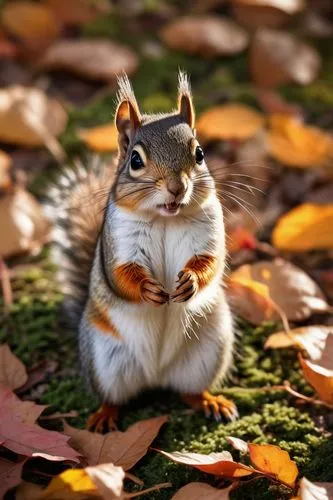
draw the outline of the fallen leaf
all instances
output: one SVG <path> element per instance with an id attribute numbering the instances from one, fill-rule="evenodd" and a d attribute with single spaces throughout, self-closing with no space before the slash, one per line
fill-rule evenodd
<path id="1" fill-rule="evenodd" d="M 321 358 L 326 342 L 328 335 L 333 335 L 333 326 L 314 325 L 292 329 L 288 333 L 281 331 L 270 335 L 267 339 L 264 347 L 265 349 L 272 348 L 284 348 L 292 346 L 295 346 L 305 350 L 313 362 Z"/>
<path id="2" fill-rule="evenodd" d="M 21 481 L 18 487 L 16 488 L 15 493 L 15 499 L 18 500 L 39 500 L 41 495 L 43 491 L 42 487 L 36 484 L 25 481 Z"/>
<path id="3" fill-rule="evenodd" d="M 298 493 L 297 499 L 302 500 L 333 500 L 333 482 L 310 482 L 307 478 L 303 477 L 300 481 L 300 485 Z"/>
<path id="4" fill-rule="evenodd" d="M 229 237 L 227 241 L 227 248 L 229 253 L 233 253 L 237 252 L 242 249 L 256 249 L 257 241 L 254 235 L 247 229 L 241 226 L 234 227 L 229 233 Z"/>
<path id="5" fill-rule="evenodd" d="M 60 26 L 52 11 L 48 6 L 31 1 L 25 0 L 17 0 L 13 2 L 8 2 L 2 7 L 1 20 L 2 24 L 6 30 L 23 41 L 26 46 L 33 49 L 44 48 L 57 38 L 60 32 Z"/>
<path id="6" fill-rule="evenodd" d="M 16 188 L 14 192 L 5 195 L 0 198 L 0 213 L 2 214 L 0 220 L 0 234 L 5 234 L 6 238 L 0 238 L 0 256 L 5 257 L 27 252 L 37 253 L 43 244 L 47 241 L 51 225 L 49 221 L 44 216 L 40 205 L 30 193 L 20 188 Z"/>
<path id="7" fill-rule="evenodd" d="M 287 2 L 284 0 L 232 0 L 233 11 L 236 19 L 239 23 L 250 28 L 273 27 L 278 27 L 289 22 L 292 16 L 302 11 L 305 6 L 304 0 L 288 0 Z"/>
<path id="8" fill-rule="evenodd" d="M 199 136 L 205 141 L 212 140 L 239 140 L 243 141 L 255 135 L 264 125 L 264 118 L 260 113 L 246 105 L 234 103 L 236 104 L 228 104 L 211 108 L 204 112 L 200 117 L 197 122 L 196 128 Z"/>
<path id="9" fill-rule="evenodd" d="M 262 28 L 257 31 L 252 42 L 250 49 L 250 69 L 254 80 L 257 85 L 261 87 L 274 87 L 292 82 L 304 85 L 311 83 L 317 77 L 321 64 L 320 56 L 313 47 L 299 40 L 293 35 L 286 32 Z"/>
<path id="10" fill-rule="evenodd" d="M 283 251 L 300 252 L 308 251 L 316 249 L 329 249 L 333 248 L 333 233 L 331 229 L 333 225 L 333 204 L 319 205 L 309 203 L 305 203 L 298 206 L 288 212 L 279 219 L 272 233 L 272 242 L 275 247 Z"/>
<path id="11" fill-rule="evenodd" d="M 65 24 L 76 25 L 81 25 L 95 20 L 100 15 L 109 13 L 111 9 L 111 6 L 107 0 L 94 0 L 93 2 L 90 0 L 46 0 L 47 4 L 59 21 Z"/>
<path id="12" fill-rule="evenodd" d="M 198 54 L 207 57 L 215 57 L 221 55 L 232 55 L 240 52 L 244 50 L 248 44 L 248 35 L 245 30 L 231 20 L 220 16 L 207 15 L 203 16 L 186 16 L 178 18 L 165 26 L 160 33 L 161 38 L 165 44 L 173 49 L 183 51 L 192 54 Z"/>
<path id="13" fill-rule="evenodd" d="M 56 42 L 48 48 L 39 62 L 39 68 L 46 70 L 65 70 L 93 80 L 101 80 L 109 82 L 114 82 L 119 74 L 123 71 L 130 75 L 137 69 L 138 63 L 138 58 L 134 51 L 127 47 L 111 41 L 102 39 L 81 39 L 75 40 L 60 40 Z"/>
<path id="14" fill-rule="evenodd" d="M 57 362 L 53 360 L 44 360 L 34 367 L 28 371 L 28 377 L 26 383 L 20 388 L 18 392 L 21 393 L 26 391 L 30 389 L 36 385 L 42 382 L 53 373 L 55 372 L 58 366 Z"/>
<path id="15" fill-rule="evenodd" d="M 235 449 L 243 453 L 247 453 L 249 452 L 248 443 L 247 443 L 243 440 L 242 439 L 230 436 L 227 436 L 226 439 Z"/>
<path id="16" fill-rule="evenodd" d="M 12 182 L 10 174 L 12 163 L 11 157 L 6 153 L 4 151 L 0 150 L 0 191 L 8 191 L 12 186 Z"/>
<path id="17" fill-rule="evenodd" d="M 65 130 L 67 122 L 67 114 L 58 101 L 52 98 L 48 98 L 44 92 L 36 88 L 29 88 L 17 85 L 0 90 L 0 141 L 12 144 L 33 147 L 45 145 L 48 136 L 56 137 Z"/>
<path id="18" fill-rule="evenodd" d="M 268 151 L 271 156 L 278 161 L 287 166 L 304 168 L 320 166 L 328 162 L 331 153 L 333 141 L 331 136 L 316 127 L 313 127 L 302 124 L 295 116 L 277 113 L 272 115 L 269 120 L 270 128 L 267 138 L 268 142 Z"/>
<path id="19" fill-rule="evenodd" d="M 96 465 L 111 462 L 115 465 L 121 466 L 126 470 L 131 469 L 147 452 L 148 448 L 157 435 L 162 425 L 167 421 L 167 417 L 162 416 L 137 422 L 128 428 L 125 432 L 115 431 L 103 435 L 83 430 L 76 429 L 64 423 L 64 433 L 71 438 L 71 443 L 76 450 L 85 457 L 89 465 Z"/>
<path id="20" fill-rule="evenodd" d="M 286 101 L 275 89 L 259 88 L 256 91 L 256 96 L 258 101 L 260 105 L 267 114 L 276 114 L 291 115 L 297 117 L 302 117 L 302 110 L 300 106 L 296 104 Z"/>
<path id="21" fill-rule="evenodd" d="M 25 367 L 21 361 L 13 354 L 7 344 L 2 344 L 4 345 L 0 345 L 0 384 L 1 384 L 13 390 L 17 389 L 22 386 L 26 382 L 28 377 Z"/>
<path id="22" fill-rule="evenodd" d="M 80 498 L 85 498 L 89 495 L 95 495 L 99 492 L 105 500 L 109 500 L 123 497 L 122 493 L 123 489 L 123 482 L 125 475 L 124 471 L 121 467 L 117 467 L 110 463 L 84 469 L 75 469 L 67 470 L 53 479 L 49 485 L 43 492 L 40 499 L 57 498 L 64 500 L 68 500 Z"/>
<path id="23" fill-rule="evenodd" d="M 268 444 L 262 445 L 258 445 L 253 443 L 249 443 L 249 453 L 252 464 L 261 471 L 266 474 L 272 475 L 278 479 L 281 482 L 292 488 L 294 488 L 298 474 L 298 469 L 296 463 L 290 459 L 289 453 L 277 446 Z"/>
<path id="24" fill-rule="evenodd" d="M 211 486 L 209 484 L 197 482 L 192 482 L 178 490 L 171 500 L 225 500 L 229 499 L 229 494 L 232 488 L 232 486 L 222 489 L 218 489 Z"/>
<path id="25" fill-rule="evenodd" d="M 2 410 L 0 416 L 0 441 L 4 447 L 20 455 L 28 457 L 41 457 L 49 460 L 56 461 L 70 460 L 77 463 L 79 454 L 68 445 L 69 437 L 58 432 L 45 430 L 36 424 L 32 423 L 44 408 L 36 405 L 31 402 L 22 402 L 8 389 L 0 385 L 0 401 Z M 29 415 L 27 412 L 28 408 L 30 411 Z"/>
<path id="26" fill-rule="evenodd" d="M 211 474 L 228 478 L 237 478 L 247 476 L 257 472 L 252 468 L 240 463 L 234 462 L 232 456 L 229 452 L 225 451 L 218 453 L 212 453 L 208 455 L 196 453 L 182 452 L 176 452 L 170 453 L 159 450 L 155 450 L 157 451 L 175 462 L 192 466 L 204 472 Z"/>
<path id="27" fill-rule="evenodd" d="M 317 363 L 314 363 L 299 356 L 300 362 L 302 369 L 304 377 L 307 381 L 315 390 L 318 394 L 321 400 L 328 404 L 333 406 L 333 368 L 329 369 L 324 367 Z"/>
<path id="28" fill-rule="evenodd" d="M 231 274 L 229 280 L 230 285 L 229 294 L 234 311 L 255 324 L 259 324 L 266 319 L 277 320 L 279 316 L 278 310 L 273 308 L 275 303 L 290 321 L 301 321 L 309 317 L 314 313 L 325 312 L 331 310 L 318 286 L 306 273 L 296 266 L 282 259 L 277 259 L 273 261 L 263 261 L 252 264 L 243 265 Z M 252 292 L 246 296 L 238 291 L 242 284 Z M 249 302 L 244 304 L 245 299 Z"/>
<path id="29" fill-rule="evenodd" d="M 84 142 L 88 147 L 95 151 L 100 152 L 116 151 L 118 148 L 118 133 L 116 127 L 112 124 L 107 124 L 105 125 L 98 126 L 88 129 L 82 129 L 78 130 L 77 134 Z"/>
<path id="30" fill-rule="evenodd" d="M 11 59 L 17 56 L 18 52 L 18 48 L 17 47 L 13 42 L 9 40 L 5 34 L 1 31 L 0 32 L 0 57 L 2 58 L 6 58 Z"/>
<path id="31" fill-rule="evenodd" d="M 13 462 L 1 457 L 0 460 L 0 499 L 4 498 L 5 493 L 19 484 L 21 480 L 21 476 L 23 467 L 26 460 L 21 458 L 18 462 Z"/>

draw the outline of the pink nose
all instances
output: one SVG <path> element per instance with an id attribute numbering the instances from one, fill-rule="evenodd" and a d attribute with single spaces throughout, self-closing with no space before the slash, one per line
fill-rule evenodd
<path id="1" fill-rule="evenodd" d="M 183 195 L 186 191 L 187 187 L 184 180 L 183 179 L 179 180 L 176 180 L 172 179 L 167 182 L 167 189 L 170 193 L 176 197 Z"/>

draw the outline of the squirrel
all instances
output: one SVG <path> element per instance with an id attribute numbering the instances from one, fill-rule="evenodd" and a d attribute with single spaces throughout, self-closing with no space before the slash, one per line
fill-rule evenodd
<path id="1" fill-rule="evenodd" d="M 195 115 L 189 80 L 185 73 L 179 72 L 178 109 L 167 114 L 142 114 L 129 80 L 125 74 L 118 79 L 118 103 L 114 122 L 118 133 L 118 157 L 115 164 L 103 165 L 97 160 L 87 168 L 79 165 L 62 173 L 58 183 L 49 190 L 53 208 L 49 206 L 48 212 L 54 220 L 56 248 L 55 258 L 59 267 L 59 275 L 66 297 L 65 306 L 78 332 L 79 355 L 83 372 L 91 388 L 101 399 L 102 407 L 88 419 L 87 428 L 101 432 L 105 425 L 110 429 L 115 428 L 119 407 L 143 390 L 153 388 L 169 388 L 181 394 L 184 401 L 220 421 L 222 416 L 231 421 L 238 416 L 235 404 L 221 395 L 214 396 L 207 390 L 213 382 L 227 374 L 232 365 L 234 336 L 231 314 L 222 285 L 226 257 L 223 213 L 213 178 L 205 162 L 204 152 L 195 135 Z"/>

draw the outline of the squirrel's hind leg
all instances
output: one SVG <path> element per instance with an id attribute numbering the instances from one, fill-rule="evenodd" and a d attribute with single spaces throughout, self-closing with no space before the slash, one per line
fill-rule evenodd
<path id="1" fill-rule="evenodd" d="M 238 418 L 238 413 L 237 408 L 234 402 L 226 398 L 222 395 L 213 395 L 208 391 L 204 391 L 201 393 L 196 395 L 186 394 L 182 394 L 181 396 L 184 402 L 195 409 L 203 409 L 205 414 L 208 419 L 212 414 L 216 421 L 221 421 L 222 415 L 228 420 L 232 421 Z"/>
<path id="2" fill-rule="evenodd" d="M 118 429 L 116 424 L 119 414 L 119 406 L 111 406 L 104 403 L 95 413 L 91 414 L 88 420 L 86 425 L 86 429 L 91 431 L 101 433 Z"/>

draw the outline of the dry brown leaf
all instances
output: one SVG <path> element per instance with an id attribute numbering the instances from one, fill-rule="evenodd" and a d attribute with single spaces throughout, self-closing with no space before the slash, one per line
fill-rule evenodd
<path id="1" fill-rule="evenodd" d="M 300 481 L 300 485 L 297 497 L 297 499 L 302 500 L 333 500 L 333 482 L 312 482 L 304 477 Z"/>
<path id="2" fill-rule="evenodd" d="M 27 47 L 34 49 L 43 49 L 59 36 L 60 30 L 60 25 L 49 7 L 29 0 L 18 0 L 11 2 L 6 2 L 2 9 L 1 20 L 3 26 L 9 32 L 22 40 Z"/>
<path id="3" fill-rule="evenodd" d="M 13 462 L 1 457 L 0 460 L 0 499 L 4 498 L 6 492 L 19 484 L 21 480 L 21 476 L 23 467 L 26 460 L 21 458 L 18 462 Z"/>
<path id="4" fill-rule="evenodd" d="M 225 451 L 218 453 L 212 453 L 208 455 L 196 453 L 184 452 L 176 452 L 170 453 L 159 450 L 155 450 L 174 461 L 182 464 L 192 466 L 204 472 L 215 475 L 230 478 L 237 478 L 247 476 L 257 472 L 252 468 L 240 463 L 234 462 L 232 456 L 229 452 Z"/>
<path id="5" fill-rule="evenodd" d="M 211 486 L 209 484 L 197 482 L 192 482 L 178 490 L 171 500 L 225 500 L 229 499 L 229 494 L 232 488 L 232 486 L 222 489 L 218 489 Z"/>
<path id="6" fill-rule="evenodd" d="M 295 252 L 302 252 L 317 249 L 333 249 L 333 204 L 321 205 L 307 203 L 298 206 L 287 213 L 279 219 L 272 233 L 272 242 L 275 247 L 281 250 Z"/>
<path id="7" fill-rule="evenodd" d="M 56 137 L 65 130 L 67 122 L 67 114 L 63 108 L 57 100 L 47 97 L 45 93 L 36 88 L 28 88 L 18 85 L 0 90 L 0 141 L 17 145 L 29 146 L 33 147 L 47 145 L 48 137 Z"/>
<path id="8" fill-rule="evenodd" d="M 298 473 L 298 469 L 296 463 L 290 459 L 289 453 L 277 446 L 268 444 L 264 445 L 258 445 L 253 443 L 249 443 L 249 453 L 251 461 L 255 467 L 264 473 L 269 475 L 273 475 L 276 479 L 294 489 Z"/>
<path id="9" fill-rule="evenodd" d="M 333 146 L 333 142 L 332 137 L 318 128 L 309 126 L 303 124 L 295 117 L 288 114 L 277 113 L 272 115 L 269 120 L 270 128 L 267 139 L 268 141 L 268 148 L 269 154 L 278 161 L 287 166 L 303 168 L 321 166 L 328 162 Z"/>
<path id="10" fill-rule="evenodd" d="M 319 71 L 321 63 L 320 56 L 313 47 L 299 40 L 294 36 L 286 32 L 266 29 L 258 29 L 255 35 L 250 50 L 250 69 L 255 82 L 258 86 L 265 87 L 274 87 L 283 84 L 294 82 L 302 85 L 306 85 L 312 82 L 316 77 Z"/>
<path id="11" fill-rule="evenodd" d="M 253 28 L 270 27 L 278 27 L 288 22 L 292 15 L 299 13 L 304 8 L 305 4 L 304 0 L 232 0 L 233 11 L 236 19 L 240 24 Z"/>
<path id="12" fill-rule="evenodd" d="M 312 361 L 315 361 L 321 358 L 323 350 L 325 346 L 328 335 L 333 335 L 333 326 L 317 325 L 313 325 L 296 328 L 291 330 L 287 333 L 282 331 L 272 334 L 267 338 L 265 345 L 265 349 L 272 348 L 284 348 L 292 346 L 298 347 L 306 351 Z"/>
<path id="13" fill-rule="evenodd" d="M 43 406 L 38 406 L 31 402 L 23 402 L 18 399 L 13 392 L 3 386 L 0 386 L 0 404 L 1 408 L 0 419 L 0 443 L 6 448 L 20 455 L 31 457 L 41 457 L 53 461 L 59 461 L 70 460 L 74 462 L 78 462 L 78 453 L 68 445 L 69 437 L 55 431 L 49 431 L 37 425 L 34 422 L 44 408 Z"/>
<path id="14" fill-rule="evenodd" d="M 167 417 L 162 416 L 137 422 L 128 428 L 125 432 L 117 431 L 110 432 L 104 435 L 100 435 L 92 432 L 76 429 L 66 424 L 64 426 L 64 433 L 71 437 L 71 444 L 86 458 L 88 465 L 94 465 L 111 462 L 117 466 L 121 466 L 126 470 L 132 468 L 147 452 L 148 448 L 157 435 L 162 425 L 167 421 Z"/>
<path id="15" fill-rule="evenodd" d="M 171 48 L 193 54 L 198 54 L 207 57 L 215 57 L 221 55 L 230 55 L 238 53 L 244 50 L 248 44 L 248 35 L 245 30 L 229 19 L 220 16 L 207 15 L 203 16 L 184 16 L 173 21 L 163 28 L 160 34 L 163 41 Z"/>
<path id="16" fill-rule="evenodd" d="M 290 263 L 281 259 L 276 259 L 272 261 L 263 261 L 252 264 L 243 265 L 231 274 L 229 280 L 232 286 L 239 284 L 248 287 L 252 293 L 246 297 L 231 288 L 230 292 L 231 304 L 236 312 L 255 324 L 259 324 L 267 318 L 277 320 L 279 316 L 278 312 L 274 310 L 274 304 L 283 311 L 289 321 L 301 321 L 309 317 L 314 313 L 329 311 L 330 309 L 320 288 L 304 271 Z M 244 305 L 245 298 L 250 302 Z M 246 315 L 249 310 L 249 316 Z M 268 309 L 260 309 L 265 307 Z"/>
<path id="17" fill-rule="evenodd" d="M 260 113 L 246 105 L 234 103 L 221 106 L 214 107 L 204 112 L 200 117 L 197 122 L 196 128 L 199 136 L 205 141 L 212 140 L 239 140 L 243 141 L 255 135 L 264 125 L 264 118 Z"/>
<path id="18" fill-rule="evenodd" d="M 6 191 L 10 189 L 12 185 L 12 181 L 11 178 L 10 173 L 12 162 L 11 158 L 8 154 L 1 150 L 0 151 L 0 190 L 2 190 Z"/>
<path id="19" fill-rule="evenodd" d="M 85 143 L 88 147 L 95 151 L 99 152 L 103 152 L 116 151 L 118 148 L 118 133 L 116 127 L 112 124 L 108 124 L 89 128 L 91 129 L 79 129 L 77 134 Z"/>
<path id="20" fill-rule="evenodd" d="M 32 195 L 20 188 L 16 188 L 14 193 L 8 194 L 0 198 L 0 211 L 1 215 L 0 222 L 0 234 L 7 236 L 0 239 L 0 256 L 5 257 L 27 252 L 37 253 L 41 247 L 48 239 L 51 224 L 47 221 L 42 213 L 41 207 Z"/>
<path id="21" fill-rule="evenodd" d="M 81 25 L 93 21 L 98 16 L 102 14 L 107 14 L 111 9 L 110 3 L 106 0 L 94 0 L 93 2 L 90 0 L 45 0 L 45 2 L 52 10 L 57 19 L 64 24 L 77 25 Z"/>
<path id="22" fill-rule="evenodd" d="M 124 70 L 129 76 L 137 69 L 138 63 L 138 58 L 134 51 L 127 47 L 111 41 L 103 39 L 81 39 L 74 40 L 60 40 L 56 42 L 48 48 L 39 62 L 40 69 L 50 70 L 65 70 L 93 80 L 103 80 L 109 82 L 114 82 L 119 74 Z"/>
<path id="23" fill-rule="evenodd" d="M 1 384 L 13 390 L 17 389 L 23 385 L 27 380 L 28 376 L 25 367 L 21 361 L 13 354 L 7 344 L 2 344 L 4 345 L 0 345 L 0 384 Z"/>

